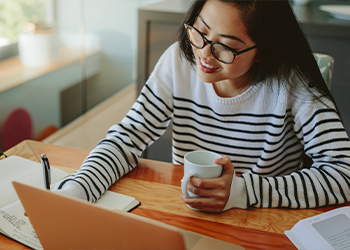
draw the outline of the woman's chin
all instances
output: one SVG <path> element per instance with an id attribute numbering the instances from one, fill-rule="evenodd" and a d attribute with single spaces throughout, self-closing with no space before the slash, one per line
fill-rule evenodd
<path id="1" fill-rule="evenodd" d="M 202 68 L 197 66 L 197 74 L 199 78 L 203 81 L 207 83 L 212 83 L 218 81 L 216 74 L 219 70 L 219 69 L 212 70 L 208 71 L 206 70 L 202 70 Z"/>

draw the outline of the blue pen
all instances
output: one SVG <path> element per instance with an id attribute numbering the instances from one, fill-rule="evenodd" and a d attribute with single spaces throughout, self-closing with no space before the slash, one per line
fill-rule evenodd
<path id="1" fill-rule="evenodd" d="M 43 174 L 44 186 L 45 189 L 50 190 L 51 178 L 51 172 L 49 162 L 46 156 L 46 154 L 42 154 L 41 157 L 41 161 Z"/>

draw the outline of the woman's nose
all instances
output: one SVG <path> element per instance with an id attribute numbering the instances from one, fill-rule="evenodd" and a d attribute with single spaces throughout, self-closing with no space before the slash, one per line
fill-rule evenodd
<path id="1" fill-rule="evenodd" d="M 206 43 L 208 44 L 204 44 L 206 45 L 201 49 L 201 54 L 202 52 L 203 57 L 214 57 L 212 53 L 210 44 Z"/>

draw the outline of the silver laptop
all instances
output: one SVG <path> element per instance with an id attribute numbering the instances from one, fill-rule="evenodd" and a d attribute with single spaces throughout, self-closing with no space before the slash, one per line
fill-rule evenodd
<path id="1" fill-rule="evenodd" d="M 121 211 L 112 211 L 81 201 L 62 196 L 47 190 L 40 189 L 17 182 L 12 182 L 34 229 L 44 249 L 153 249 L 174 249 L 178 250 L 187 249 L 199 250 L 200 249 L 244 249 L 244 248 L 233 244 L 188 231 L 180 229 L 136 215 Z"/>

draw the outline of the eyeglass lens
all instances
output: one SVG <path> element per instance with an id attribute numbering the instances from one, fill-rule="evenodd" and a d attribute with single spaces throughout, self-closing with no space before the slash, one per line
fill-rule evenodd
<path id="1" fill-rule="evenodd" d="M 235 56 L 234 55 L 232 51 L 222 45 L 218 43 L 215 43 L 211 44 L 211 50 L 213 54 L 218 60 L 228 63 L 233 61 Z M 201 34 L 195 29 L 189 26 L 186 26 L 188 37 L 192 45 L 199 49 L 203 48 L 205 46 L 205 42 Z"/>

